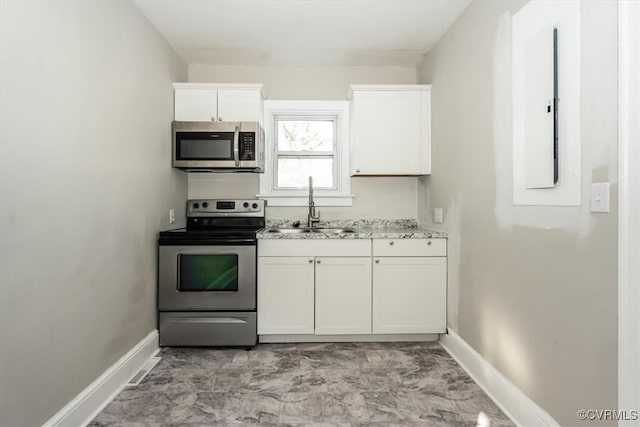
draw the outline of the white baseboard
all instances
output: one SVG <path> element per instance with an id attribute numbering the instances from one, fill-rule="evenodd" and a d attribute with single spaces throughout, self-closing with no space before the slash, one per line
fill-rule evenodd
<path id="1" fill-rule="evenodd" d="M 502 410 L 517 426 L 540 426 L 559 427 L 558 423 L 545 411 L 529 398 L 522 391 L 499 372 L 457 334 L 449 329 L 448 334 L 441 335 L 440 340 L 441 344 L 472 378 Z"/>
<path id="2" fill-rule="evenodd" d="M 411 341 L 420 342 L 437 341 L 439 336 L 436 332 L 435 334 L 384 334 L 350 335 L 321 335 L 299 334 L 279 334 L 259 335 L 259 343 L 310 343 L 343 342 L 402 342 Z"/>
<path id="3" fill-rule="evenodd" d="M 150 333 L 87 387 L 42 426 L 45 427 L 71 427 L 86 426 L 122 389 L 129 381 L 159 350 L 158 331 L 154 330 Z"/>

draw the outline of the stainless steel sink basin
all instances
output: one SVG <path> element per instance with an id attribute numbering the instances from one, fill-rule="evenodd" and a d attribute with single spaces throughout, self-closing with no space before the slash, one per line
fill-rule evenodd
<path id="1" fill-rule="evenodd" d="M 343 228 L 316 228 L 318 227 L 310 228 L 285 228 L 271 227 L 266 230 L 266 232 L 271 233 L 297 234 L 306 233 L 313 233 L 336 234 L 353 233 L 356 231 L 352 228 L 347 227 Z"/>
<path id="2" fill-rule="evenodd" d="M 329 234 L 337 234 L 350 233 L 354 233 L 355 231 L 354 229 L 350 228 L 313 228 L 311 232 L 315 232 Z"/>
<path id="3" fill-rule="evenodd" d="M 293 234 L 306 233 L 310 233 L 312 229 L 306 228 L 282 228 L 272 227 L 266 230 L 269 233 L 280 233 Z"/>

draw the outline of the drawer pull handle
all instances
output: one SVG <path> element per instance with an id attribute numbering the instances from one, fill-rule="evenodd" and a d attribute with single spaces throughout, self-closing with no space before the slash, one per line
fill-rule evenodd
<path id="1" fill-rule="evenodd" d="M 389 245 L 393 246 L 394 244 L 394 242 L 392 241 L 388 243 L 390 244 Z"/>
<path id="2" fill-rule="evenodd" d="M 427 242 L 427 246 L 428 244 L 429 246 L 433 244 L 432 243 L 429 239 Z"/>
<path id="3" fill-rule="evenodd" d="M 239 324 L 237 323 L 245 324 L 248 322 L 243 319 L 238 318 L 222 317 L 218 318 L 196 317 L 186 317 L 184 318 L 177 318 L 168 320 L 169 323 L 188 323 L 192 324 L 196 323 L 201 324 Z"/>

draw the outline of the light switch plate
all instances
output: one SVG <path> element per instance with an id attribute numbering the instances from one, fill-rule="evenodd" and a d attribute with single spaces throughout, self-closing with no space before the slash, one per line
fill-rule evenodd
<path id="1" fill-rule="evenodd" d="M 169 223 L 171 224 L 175 223 L 175 211 L 174 209 L 170 209 L 169 212 Z"/>
<path id="2" fill-rule="evenodd" d="M 602 183 L 591 183 L 591 212 L 606 213 L 610 212 L 610 183 L 606 182 Z"/>
<path id="3" fill-rule="evenodd" d="M 434 211 L 434 222 L 440 224 L 444 223 L 443 222 L 443 209 L 441 208 L 435 208 Z"/>

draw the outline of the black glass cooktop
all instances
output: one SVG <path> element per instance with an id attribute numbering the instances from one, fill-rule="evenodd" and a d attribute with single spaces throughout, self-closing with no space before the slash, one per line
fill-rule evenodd
<path id="1" fill-rule="evenodd" d="M 181 228 L 179 229 L 164 231 L 159 233 L 159 245 L 176 245 L 180 244 L 191 245 L 195 244 L 200 245 L 214 244 L 218 245 L 225 244 L 255 244 L 256 240 L 256 229 L 248 229 L 244 228 L 234 229 L 194 229 Z"/>

